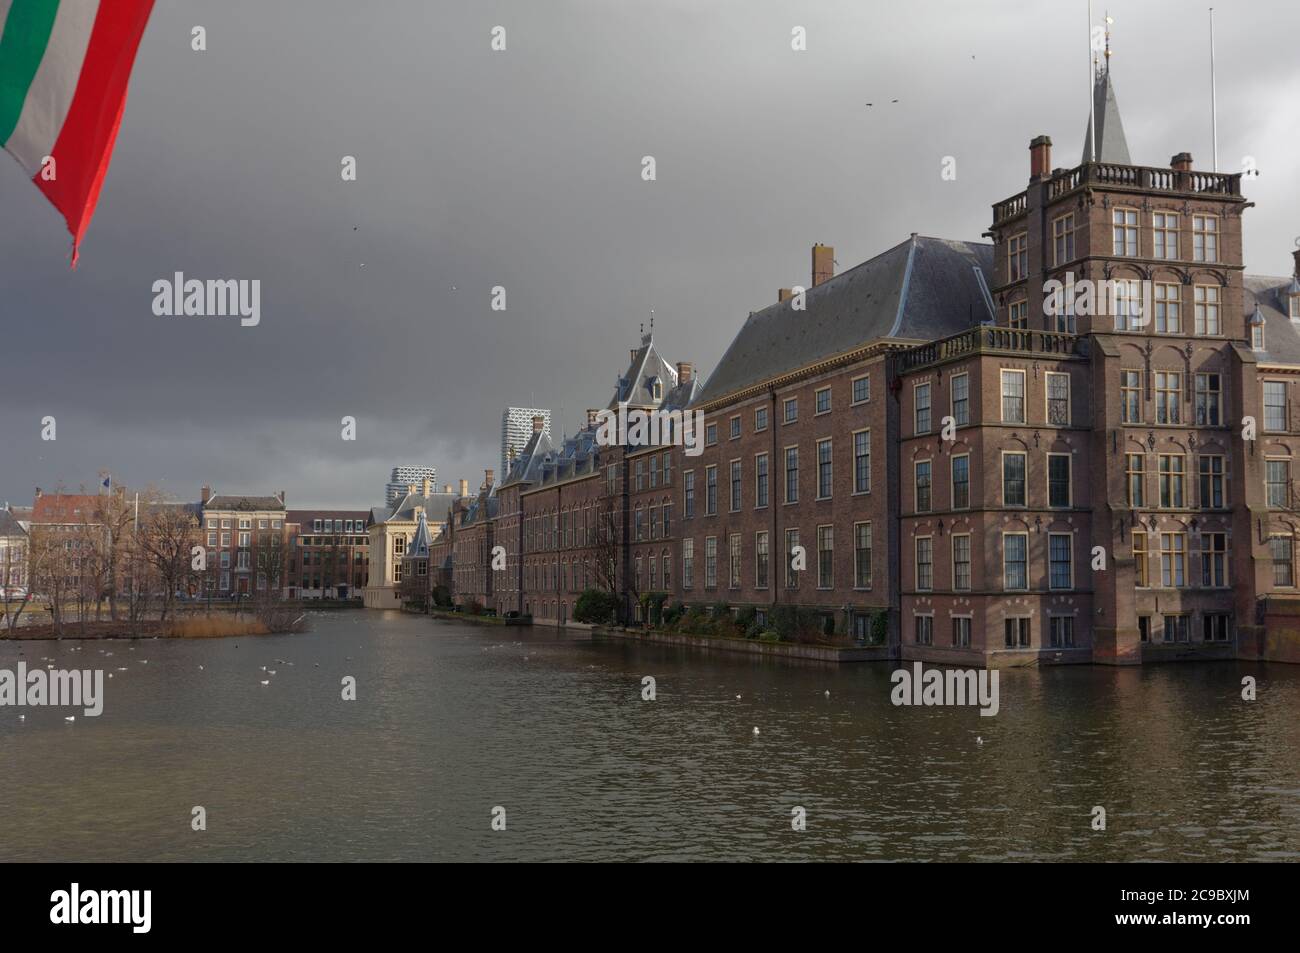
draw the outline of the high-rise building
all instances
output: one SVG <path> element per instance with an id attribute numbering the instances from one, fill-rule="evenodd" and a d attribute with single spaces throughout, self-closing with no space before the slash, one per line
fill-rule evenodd
<path id="1" fill-rule="evenodd" d="M 550 437 L 551 410 L 535 408 L 507 407 L 503 413 L 501 429 L 501 464 L 500 471 L 503 480 L 509 476 L 512 457 L 522 451 L 534 434 L 533 417 L 540 416 L 543 420 L 542 432 Z"/>
<path id="2" fill-rule="evenodd" d="M 385 501 L 389 506 L 393 506 L 407 494 L 411 486 L 422 486 L 426 479 L 432 484 L 436 484 L 436 467 L 428 466 L 407 465 L 394 467 L 391 472 L 390 481 L 386 486 L 385 493 Z"/>

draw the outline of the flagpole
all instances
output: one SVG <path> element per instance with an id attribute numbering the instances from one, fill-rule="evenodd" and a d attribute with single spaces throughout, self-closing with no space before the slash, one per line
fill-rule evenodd
<path id="1" fill-rule="evenodd" d="M 1214 8 L 1209 8 L 1210 28 L 1210 62 L 1211 84 L 1212 130 L 1213 154 L 1213 169 L 1216 174 L 1219 170 L 1218 144 L 1217 135 L 1217 96 L 1215 76 Z"/>

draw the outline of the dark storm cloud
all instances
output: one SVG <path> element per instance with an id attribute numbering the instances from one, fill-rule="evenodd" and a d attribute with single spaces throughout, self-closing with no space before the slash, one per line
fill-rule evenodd
<path id="1" fill-rule="evenodd" d="M 655 309 L 656 339 L 670 360 L 694 360 L 706 375 L 749 310 L 767 305 L 778 287 L 806 281 L 811 243 L 835 244 L 841 271 L 914 232 L 976 240 L 989 224 L 989 205 L 1025 187 L 1029 138 L 1052 134 L 1058 166 L 1078 160 L 1086 117 L 1084 3 L 642 2 L 413 3 L 273 2 L 160 2 L 142 44 L 117 150 L 77 272 L 69 272 L 63 224 L 11 161 L 0 168 L 0 499 L 29 502 L 33 485 L 92 483 L 99 467 L 136 486 L 155 481 L 188 498 L 206 481 L 230 492 L 288 489 L 291 503 L 369 505 L 395 463 L 435 463 L 445 483 L 496 465 L 500 413 L 505 404 L 551 406 L 560 431 L 605 401 L 642 321 Z M 1300 16 L 1293 2 L 1217 2 L 1221 169 L 1253 155 L 1264 174 L 1248 183 L 1247 256 L 1252 272 L 1284 273 L 1299 225 L 1294 110 L 1300 90 L 1294 47 Z M 1113 2 L 1116 88 L 1135 162 L 1158 165 L 1185 148 L 1210 167 L 1206 13 L 1194 4 Z M 242 329 L 235 318 L 155 318 L 150 286 L 179 270 L 188 277 L 261 279 L 261 325 Z M 39 419 L 49 413 L 60 422 L 55 444 L 39 440 Z M 359 440 L 339 440 L 341 416 L 359 418 Z M 208 52 L 189 50 L 192 25 L 207 27 Z M 641 156 L 656 156 L 658 182 L 640 181 Z M 339 161 L 356 155 L 359 181 L 342 183 Z M 488 31 L 504 24 L 509 50 L 493 54 Z M 490 288 L 505 285 L 509 311 L 490 311 Z M 792 26 L 807 27 L 808 52 L 790 51 Z M 944 155 L 957 158 L 957 181 L 939 179 Z"/>

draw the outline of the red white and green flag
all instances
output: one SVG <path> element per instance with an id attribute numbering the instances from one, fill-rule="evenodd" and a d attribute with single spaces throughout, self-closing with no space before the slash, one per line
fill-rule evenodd
<path id="1" fill-rule="evenodd" d="M 72 264 L 95 208 L 125 106 L 128 81 L 140 40 L 153 5 L 153 0 L 0 0 L 0 146 L 13 155 L 66 221 L 73 240 Z"/>

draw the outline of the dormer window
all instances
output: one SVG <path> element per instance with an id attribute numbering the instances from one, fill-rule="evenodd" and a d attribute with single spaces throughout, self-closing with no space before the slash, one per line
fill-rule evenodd
<path id="1" fill-rule="evenodd" d="M 1289 296 L 1289 310 L 1290 318 L 1294 320 L 1300 320 L 1300 294 L 1293 294 Z"/>
<path id="2" fill-rule="evenodd" d="M 1251 333 L 1251 345 L 1253 350 L 1261 351 L 1265 350 L 1265 343 L 1264 328 L 1262 324 L 1252 326 Z"/>
<path id="3" fill-rule="evenodd" d="M 657 378 L 652 378 L 649 383 L 649 389 L 652 399 L 657 401 L 662 399 L 662 382 Z"/>

